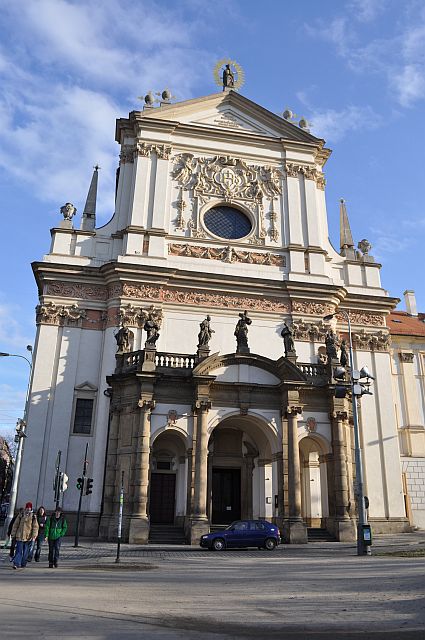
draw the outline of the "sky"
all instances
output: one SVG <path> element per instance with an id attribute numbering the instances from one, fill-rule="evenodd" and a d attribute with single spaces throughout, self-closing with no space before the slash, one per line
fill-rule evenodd
<path id="1" fill-rule="evenodd" d="M 415 290 L 419 311 L 425 311 L 425 286 L 422 263 L 425 222 L 423 151 L 425 147 L 425 3 L 421 0 L 305 0 L 301 3 L 290 0 L 101 0 L 0 0 L 0 209 L 2 225 L 0 260 L 0 351 L 28 356 L 25 345 L 34 343 L 37 290 L 30 265 L 50 250 L 50 229 L 61 221 L 60 207 L 70 200 L 82 213 L 94 165 L 99 163 L 98 226 L 106 222 L 113 213 L 115 171 L 120 150 L 114 141 L 115 119 L 141 107 L 139 96 L 169 88 L 176 102 L 217 92 L 212 71 L 217 61 L 226 57 L 237 61 L 246 73 L 242 94 L 278 115 L 288 108 L 311 123 L 311 133 L 324 138 L 333 152 L 325 167 L 327 202 L 331 242 L 339 247 L 339 198 L 345 198 L 355 243 L 366 237 L 373 244 L 371 253 L 382 265 L 382 283 L 391 295 L 402 299 L 405 289 Z M 20 358 L 0 358 L 0 434 L 13 430 L 17 418 L 22 417 L 29 366 Z"/>

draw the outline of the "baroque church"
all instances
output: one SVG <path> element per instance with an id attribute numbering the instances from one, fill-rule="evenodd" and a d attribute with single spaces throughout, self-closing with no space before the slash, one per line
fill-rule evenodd
<path id="1" fill-rule="evenodd" d="M 418 469 L 402 465 L 400 439 L 403 417 L 397 420 L 392 379 L 396 376 L 389 318 L 397 303 L 380 284 L 380 269 L 366 240 L 355 249 L 344 201 L 340 203 L 341 237 L 339 253 L 329 241 L 325 194 L 325 165 L 331 151 L 305 128 L 273 113 L 228 87 L 222 92 L 173 104 L 167 91 L 158 107 L 147 94 L 144 108 L 116 121 L 115 139 L 120 147 L 114 214 L 104 226 L 96 227 L 97 166 L 79 225 L 71 202 L 62 207 L 63 220 L 51 231 L 51 251 L 33 265 L 40 301 L 36 311 L 37 333 L 30 409 L 18 500 L 54 507 L 53 481 L 58 450 L 70 483 L 61 500 L 73 526 L 80 496 L 76 483 L 82 469 L 88 442 L 88 476 L 93 479 L 93 493 L 82 498 L 81 534 L 116 540 L 121 481 L 124 489 L 123 540 L 146 544 L 161 526 L 180 531 L 186 542 L 196 545 L 204 532 L 237 519 L 262 518 L 278 523 L 286 542 L 307 543 L 307 530 L 322 529 L 341 542 L 356 539 L 356 472 L 351 397 L 335 397 L 335 370 L 346 361 L 347 313 L 351 321 L 355 368 L 366 366 L 374 378 L 373 393 L 359 400 L 360 438 L 369 521 L 375 533 L 408 531 L 416 519 L 406 506 L 408 479 Z M 424 444 L 417 439 L 416 459 L 424 461 Z M 402 337 L 399 352 L 407 349 Z"/>

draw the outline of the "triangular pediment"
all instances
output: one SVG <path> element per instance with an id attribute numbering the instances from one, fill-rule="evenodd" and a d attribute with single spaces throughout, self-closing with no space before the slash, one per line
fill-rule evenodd
<path id="1" fill-rule="evenodd" d="M 282 117 L 268 110 L 236 92 L 231 90 L 178 103 L 164 104 L 159 107 L 152 107 L 141 112 L 142 119 L 157 119 L 210 129 L 236 131 L 312 144 L 322 147 L 324 141 L 314 136 L 308 132 L 289 122 Z"/>

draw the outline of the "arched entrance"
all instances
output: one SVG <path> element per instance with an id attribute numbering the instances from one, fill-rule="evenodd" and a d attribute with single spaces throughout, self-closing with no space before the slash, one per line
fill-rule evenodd
<path id="1" fill-rule="evenodd" d="M 208 500 L 207 509 L 209 521 L 213 525 L 225 525 L 237 519 L 267 518 L 271 519 L 276 515 L 275 500 L 278 483 L 276 462 L 272 459 L 277 446 L 277 437 L 267 423 L 253 417 L 236 415 L 229 417 L 220 422 L 211 432 L 208 449 Z"/>
<path id="2" fill-rule="evenodd" d="M 184 520 L 185 508 L 187 465 L 186 449 L 184 437 L 177 430 L 167 429 L 156 437 L 152 445 L 151 454 L 149 504 L 149 517 L 152 524 L 182 525 Z"/>
<path id="3" fill-rule="evenodd" d="M 301 482 L 302 516 L 304 521 L 308 527 L 319 528 L 324 527 L 329 514 L 328 501 L 327 468 L 324 445 L 319 438 L 310 435 L 301 439 L 299 443 L 301 475 Z"/>

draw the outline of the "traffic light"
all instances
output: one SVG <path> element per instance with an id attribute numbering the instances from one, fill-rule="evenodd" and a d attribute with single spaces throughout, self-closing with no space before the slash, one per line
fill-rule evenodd
<path id="1" fill-rule="evenodd" d="M 93 479 L 91 478 L 87 478 L 85 495 L 88 495 L 92 493 L 93 485 Z"/>
<path id="2" fill-rule="evenodd" d="M 67 474 L 63 472 L 60 475 L 60 488 L 61 492 L 64 492 L 68 487 L 68 482 L 69 478 Z"/>
<path id="3" fill-rule="evenodd" d="M 80 478 L 77 478 L 77 483 L 76 485 L 77 489 L 81 491 L 82 487 L 83 489 L 84 479 L 82 477 L 78 477 Z"/>

